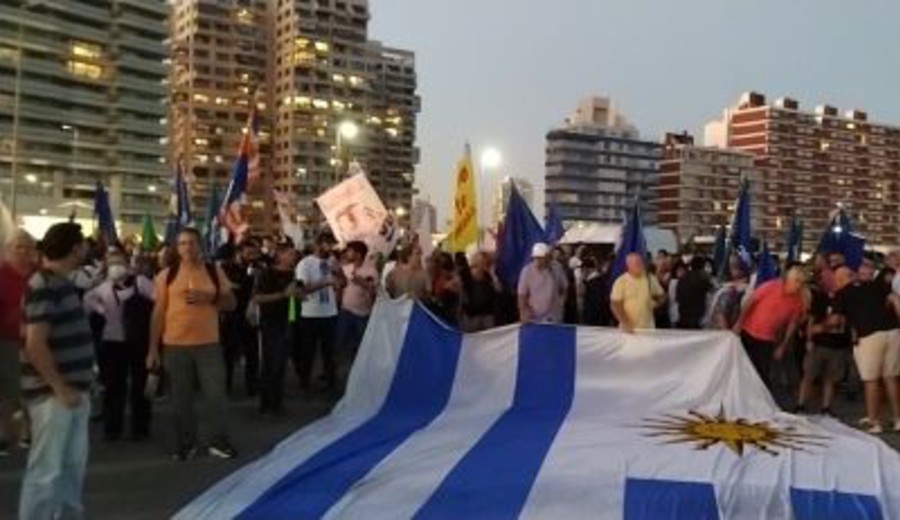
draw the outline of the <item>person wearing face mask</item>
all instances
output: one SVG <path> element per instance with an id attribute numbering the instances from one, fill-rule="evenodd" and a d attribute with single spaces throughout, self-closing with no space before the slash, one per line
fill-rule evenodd
<path id="1" fill-rule="evenodd" d="M 149 331 L 149 316 L 152 309 L 153 287 L 151 281 L 145 277 L 133 275 L 124 254 L 118 250 L 110 250 L 107 256 L 104 282 L 85 295 L 84 304 L 88 313 L 99 315 L 103 323 L 98 359 L 101 372 L 101 379 L 105 387 L 103 406 L 104 434 L 107 440 L 114 441 L 121 438 L 124 430 L 124 415 L 126 403 L 130 401 L 132 418 L 131 431 L 132 437 L 138 441 L 149 437 L 150 403 L 143 393 L 147 375 L 145 365 L 147 335 Z"/>

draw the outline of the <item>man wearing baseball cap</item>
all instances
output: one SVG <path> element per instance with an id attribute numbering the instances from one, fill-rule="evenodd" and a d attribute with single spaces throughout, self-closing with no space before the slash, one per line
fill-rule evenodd
<path id="1" fill-rule="evenodd" d="M 543 243 L 536 243 L 532 249 L 532 261 L 522 271 L 519 278 L 518 295 L 520 322 L 542 322 L 547 323 L 555 321 L 554 305 L 557 294 L 557 281 L 551 269 L 551 259 L 549 253 L 549 247 Z"/>

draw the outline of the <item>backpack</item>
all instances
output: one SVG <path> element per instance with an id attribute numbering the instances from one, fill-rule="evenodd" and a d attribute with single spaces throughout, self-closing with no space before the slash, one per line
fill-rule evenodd
<path id="1" fill-rule="evenodd" d="M 220 282 L 215 264 L 208 262 L 203 262 L 208 275 L 214 284 L 216 299 L 218 299 L 220 292 Z M 180 262 L 176 262 L 173 266 L 169 268 L 166 279 L 166 286 L 169 287 L 174 281 L 176 279 L 180 269 Z"/>

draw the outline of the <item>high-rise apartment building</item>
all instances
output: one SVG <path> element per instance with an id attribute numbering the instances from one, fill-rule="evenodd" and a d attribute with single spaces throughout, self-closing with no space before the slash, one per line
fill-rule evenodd
<path id="1" fill-rule="evenodd" d="M 871 122 L 865 111 L 851 110 L 842 114 L 833 106 L 824 105 L 805 111 L 795 99 L 783 98 L 770 103 L 762 93 L 746 93 L 736 106 L 725 111 L 723 119 L 706 126 L 708 143 L 753 152 L 760 175 L 760 195 L 753 201 L 762 208 L 761 237 L 783 248 L 786 238 L 786 227 L 793 212 L 804 222 L 806 243 L 816 243 L 824 230 L 837 203 L 842 203 L 854 217 L 858 230 L 867 237 L 869 244 L 895 246 L 900 244 L 900 126 Z"/>
<path id="2" fill-rule="evenodd" d="M 44 216 L 57 218 L 69 215 L 74 208 L 81 217 L 90 217 L 95 184 L 99 180 L 109 188 L 115 214 L 124 224 L 137 223 L 145 212 L 161 217 L 166 210 L 160 203 L 164 175 L 166 98 L 165 68 L 168 8 L 164 0 L 90 0 L 45 1 L 7 0 L 0 7 L 0 190 L 9 205 L 14 197 L 17 214 L 24 220 Z"/>
<path id="3" fill-rule="evenodd" d="M 295 194 L 302 210 L 310 219 L 316 219 L 313 199 L 344 176 L 351 161 L 360 161 L 387 206 L 396 209 L 402 207 L 408 213 L 412 198 L 412 182 L 418 153 L 415 147 L 415 121 L 420 105 L 416 90 L 415 62 L 412 53 L 388 48 L 367 39 L 369 8 L 367 0 L 329 2 L 305 0 L 286 0 L 278 3 L 275 18 L 274 138 L 273 161 L 274 184 Z"/>
<path id="4" fill-rule="evenodd" d="M 733 213 L 742 177 L 749 180 L 752 199 L 759 199 L 759 174 L 755 166 L 755 156 L 749 152 L 713 147 L 696 146 L 692 135 L 685 133 L 666 133 L 663 145 L 658 183 L 655 189 L 655 201 L 658 226 L 675 232 L 682 244 L 695 237 L 714 235 L 718 226 L 727 226 Z M 755 228 L 762 224 L 763 207 L 758 203 L 752 205 L 752 221 Z"/>
<path id="5" fill-rule="evenodd" d="M 266 0 L 174 0 L 170 22 L 171 47 L 170 91 L 171 101 L 169 133 L 170 139 L 170 169 L 179 160 L 189 179 L 195 208 L 205 207 L 212 182 L 221 193 L 225 190 L 231 177 L 240 139 L 255 106 L 259 123 L 260 171 L 262 178 L 268 180 L 270 160 L 270 71 L 272 51 L 271 36 L 273 2 Z M 255 224 L 262 225 L 270 214 L 271 204 L 265 205 L 262 200 L 255 200 Z M 266 192 L 261 185 L 258 194 Z"/>
<path id="6" fill-rule="evenodd" d="M 639 133 L 613 106 L 608 98 L 596 97 L 582 100 L 575 113 L 562 128 L 551 130 L 546 137 L 545 207 L 555 203 L 565 224 L 596 222 L 603 223 L 621 223 L 626 210 L 635 198 L 640 195 L 645 222 L 650 223 L 655 221 L 651 190 L 656 181 L 660 151 L 659 143 L 641 140 Z"/>
<path id="7" fill-rule="evenodd" d="M 506 176 L 498 185 L 491 203 L 491 225 L 495 225 L 504 219 L 507 206 L 510 196 L 513 183 L 524 200 L 532 209 L 534 206 L 534 188 L 532 183 L 528 180 L 522 177 Z"/>

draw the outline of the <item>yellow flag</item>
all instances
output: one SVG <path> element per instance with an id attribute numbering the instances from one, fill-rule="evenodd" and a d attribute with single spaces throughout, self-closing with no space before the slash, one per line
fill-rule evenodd
<path id="1" fill-rule="evenodd" d="M 478 225 L 476 191 L 476 175 L 472 165 L 470 149 L 466 146 L 465 153 L 458 163 L 456 177 L 456 189 L 454 198 L 452 227 L 448 237 L 449 252 L 464 252 L 469 245 L 477 241 Z"/>

